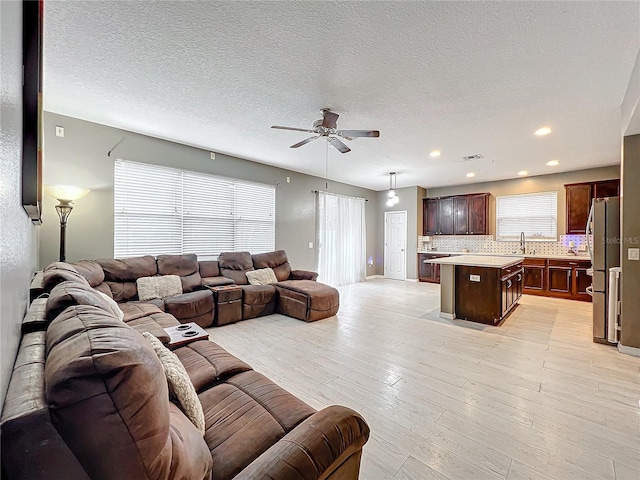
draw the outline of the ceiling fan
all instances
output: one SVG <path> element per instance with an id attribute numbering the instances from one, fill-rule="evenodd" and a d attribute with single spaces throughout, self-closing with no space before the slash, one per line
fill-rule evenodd
<path id="1" fill-rule="evenodd" d="M 302 141 L 290 146 L 290 148 L 298 148 L 312 141 L 325 136 L 330 144 L 342 153 L 347 153 L 351 151 L 340 139 L 350 140 L 360 137 L 379 137 L 380 132 L 376 130 L 339 130 L 337 127 L 337 120 L 339 115 L 326 108 L 321 110 L 322 118 L 315 121 L 312 129 L 308 129 L 280 126 L 272 126 L 271 128 L 311 133 L 315 135 Z"/>

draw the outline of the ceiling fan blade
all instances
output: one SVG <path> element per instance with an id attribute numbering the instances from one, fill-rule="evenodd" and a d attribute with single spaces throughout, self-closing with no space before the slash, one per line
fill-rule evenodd
<path id="1" fill-rule="evenodd" d="M 347 153 L 351 151 L 344 143 L 337 138 L 335 137 L 328 137 L 328 140 L 331 144 L 334 147 L 342 153 Z"/>
<path id="2" fill-rule="evenodd" d="M 323 121 L 322 126 L 326 128 L 333 129 L 337 128 L 337 120 L 339 116 L 339 115 L 328 110 L 323 110 Z"/>
<path id="3" fill-rule="evenodd" d="M 345 137 L 374 137 L 376 138 L 380 136 L 380 132 L 376 130 L 339 130 L 338 134 Z"/>
<path id="4" fill-rule="evenodd" d="M 278 129 L 294 131 L 298 131 L 310 133 L 315 133 L 315 131 L 313 130 L 297 128 L 292 127 L 278 126 L 273 126 L 270 128 Z"/>
<path id="5" fill-rule="evenodd" d="M 317 136 L 310 137 L 300 142 L 290 146 L 290 148 L 297 148 L 306 144 L 321 137 L 321 135 L 315 135 Z"/>

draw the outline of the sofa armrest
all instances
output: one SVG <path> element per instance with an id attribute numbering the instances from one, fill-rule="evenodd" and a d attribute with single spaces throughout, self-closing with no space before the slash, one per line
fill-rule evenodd
<path id="1" fill-rule="evenodd" d="M 363 418 L 353 410 L 340 406 L 330 406 L 310 416 L 255 460 L 236 476 L 234 480 L 244 479 L 315 480 L 327 478 L 354 455 L 359 464 L 360 453 L 369 436 L 369 427 Z M 352 460 L 349 466 L 353 469 Z M 355 471 L 357 479 L 357 466 Z"/>
<path id="2" fill-rule="evenodd" d="M 318 278 L 318 273 L 310 271 L 302 270 L 292 270 L 289 277 L 289 280 L 310 280 L 314 281 Z"/>

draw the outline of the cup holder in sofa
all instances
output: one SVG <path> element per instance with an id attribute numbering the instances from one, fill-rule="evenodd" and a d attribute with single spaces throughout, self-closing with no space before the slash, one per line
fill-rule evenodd
<path id="1" fill-rule="evenodd" d="M 176 330 L 180 331 L 189 330 L 191 329 L 191 326 L 186 324 L 182 324 L 184 325 L 177 326 L 176 329 Z"/>

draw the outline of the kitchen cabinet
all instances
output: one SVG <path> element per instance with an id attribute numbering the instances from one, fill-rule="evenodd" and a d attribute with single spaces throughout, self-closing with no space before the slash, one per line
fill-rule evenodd
<path id="1" fill-rule="evenodd" d="M 584 234 L 592 200 L 596 198 L 601 198 L 615 196 L 619 196 L 620 184 L 619 179 L 608 180 L 593 182 L 588 182 L 565 185 L 566 199 L 566 234 Z"/>
<path id="2" fill-rule="evenodd" d="M 527 257 L 523 263 L 524 272 L 523 293 L 527 294 L 570 299 L 574 300 L 591 301 L 591 297 L 586 290 L 591 284 L 592 278 L 587 272 L 591 265 L 589 260 L 575 259 L 555 259 L 535 258 Z"/>
<path id="3" fill-rule="evenodd" d="M 477 266 L 455 265 L 455 314 L 457 318 L 493 325 L 500 323 L 517 305 L 522 294 L 523 270 L 520 262 L 505 268 L 490 268 Z"/>
<path id="4" fill-rule="evenodd" d="M 431 259 L 447 257 L 451 255 L 445 254 L 418 253 L 418 272 L 419 282 L 440 283 L 440 264 L 424 263 L 424 259 Z"/>
<path id="5" fill-rule="evenodd" d="M 424 235 L 438 235 L 438 206 L 439 200 L 436 198 L 429 199 L 423 199 L 423 215 Z"/>
<path id="6" fill-rule="evenodd" d="M 438 234 L 445 235 L 454 235 L 454 197 L 449 197 L 447 198 L 440 198 L 438 205 Z"/>
<path id="7" fill-rule="evenodd" d="M 447 197 L 429 198 L 423 200 L 423 235 L 488 235 L 488 193 L 482 193 Z"/>

